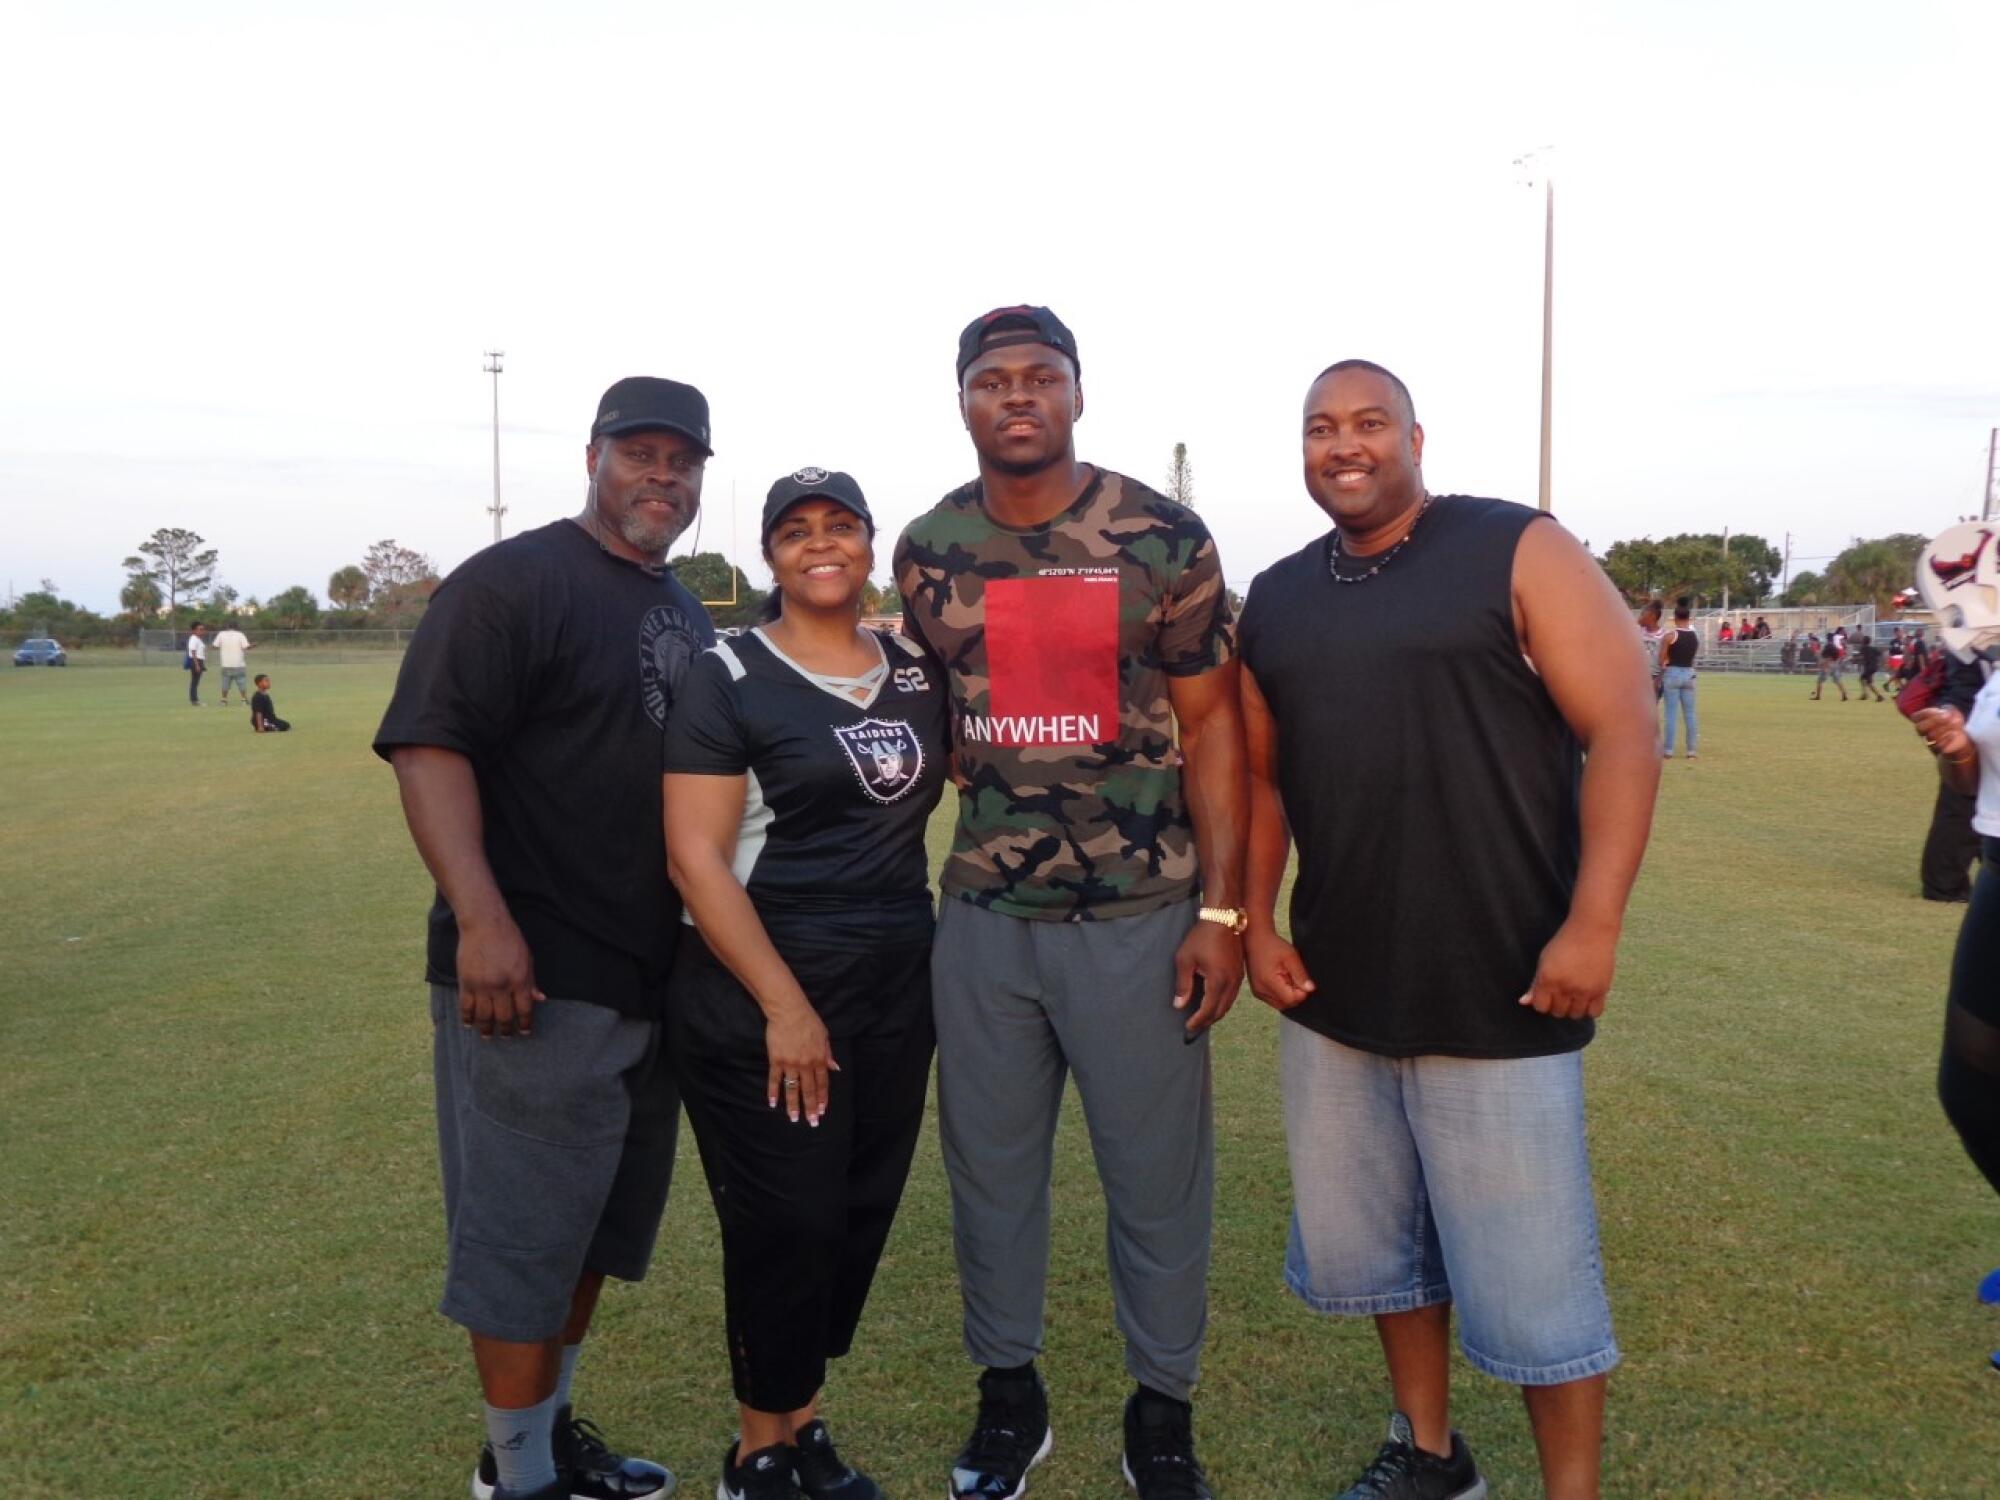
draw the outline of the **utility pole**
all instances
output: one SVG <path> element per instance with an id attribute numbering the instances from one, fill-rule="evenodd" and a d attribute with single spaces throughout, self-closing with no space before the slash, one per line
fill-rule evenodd
<path id="1" fill-rule="evenodd" d="M 1996 466 L 1996 458 L 2000 458 L 2000 428 L 1990 429 L 1988 466 L 1982 499 L 1981 522 L 1990 522 L 1995 518 L 1996 498 L 1996 473 L 2000 473 Z"/>
<path id="2" fill-rule="evenodd" d="M 1785 536 L 1784 556 L 1781 571 L 1779 598 L 1780 604 L 1788 587 L 1789 565 L 1792 548 L 1792 535 L 1788 532 Z"/>
<path id="3" fill-rule="evenodd" d="M 493 519 L 494 542 L 498 543 L 502 538 L 502 518 L 506 512 L 501 500 L 501 485 L 499 445 L 498 398 L 498 381 L 503 368 L 504 351 L 486 351 L 484 370 L 493 376 L 493 427 L 493 501 L 489 509 Z"/>
<path id="4" fill-rule="evenodd" d="M 1523 175 L 1521 179 L 1526 186 L 1543 185 L 1545 192 L 1545 227 L 1542 338 L 1539 504 L 1543 513 L 1551 510 L 1552 468 L 1552 378 L 1553 360 L 1552 337 L 1553 296 L 1554 206 L 1552 163 L 1553 147 L 1545 146 L 1514 160 L 1514 165 Z"/>
<path id="5" fill-rule="evenodd" d="M 1726 616 L 1730 605 L 1730 590 L 1727 569 L 1729 534 L 1729 528 L 1725 526 L 1722 536 L 1722 555 L 1724 567 L 1723 572 L 1722 610 Z"/>

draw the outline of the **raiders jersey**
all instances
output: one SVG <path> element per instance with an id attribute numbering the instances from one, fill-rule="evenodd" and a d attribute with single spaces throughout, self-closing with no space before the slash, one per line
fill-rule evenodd
<path id="1" fill-rule="evenodd" d="M 746 801 L 732 867 L 761 914 L 779 915 L 883 909 L 916 896 L 929 903 L 924 831 L 947 777 L 947 697 L 939 672 L 915 644 L 901 637 L 874 633 L 884 666 L 865 701 L 794 663 L 757 630 L 720 643 L 697 658 L 682 686 L 664 743 L 663 770 L 676 774 L 746 776 Z"/>

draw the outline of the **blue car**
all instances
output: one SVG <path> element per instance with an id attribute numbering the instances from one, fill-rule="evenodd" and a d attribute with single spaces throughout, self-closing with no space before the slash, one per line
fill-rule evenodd
<path id="1" fill-rule="evenodd" d="M 14 654 L 13 662 L 16 667 L 41 665 L 67 667 L 67 655 L 59 643 L 51 638 L 31 638 L 24 641 Z"/>

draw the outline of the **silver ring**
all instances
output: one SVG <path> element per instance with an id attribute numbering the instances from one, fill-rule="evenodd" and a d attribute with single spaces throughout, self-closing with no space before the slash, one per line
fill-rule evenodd
<path id="1" fill-rule="evenodd" d="M 783 1078 L 783 1083 L 786 1088 L 796 1088 L 800 1085 L 797 1077 L 787 1077 Z"/>

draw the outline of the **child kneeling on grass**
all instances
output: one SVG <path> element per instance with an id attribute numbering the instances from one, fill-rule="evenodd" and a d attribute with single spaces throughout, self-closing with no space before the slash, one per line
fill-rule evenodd
<path id="1" fill-rule="evenodd" d="M 277 717 L 269 691 L 271 679 L 268 674 L 259 674 L 254 680 L 256 690 L 251 699 L 251 726 L 254 732 L 285 732 L 291 729 L 291 723 Z"/>

